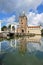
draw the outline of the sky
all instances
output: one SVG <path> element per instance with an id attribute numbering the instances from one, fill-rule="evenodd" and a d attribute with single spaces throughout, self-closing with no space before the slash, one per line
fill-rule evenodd
<path id="1" fill-rule="evenodd" d="M 19 22 L 19 17 L 23 12 L 24 11 L 27 17 L 28 21 L 28 26 L 32 25 L 36 26 L 39 25 L 43 26 L 43 0 L 0 0 L 0 21 L 2 22 L 2 26 L 7 25 L 8 27 L 8 25 L 13 23 L 18 24 Z"/>

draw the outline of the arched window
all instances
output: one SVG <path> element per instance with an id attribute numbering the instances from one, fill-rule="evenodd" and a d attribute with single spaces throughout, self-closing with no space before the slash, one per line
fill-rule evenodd
<path id="1" fill-rule="evenodd" d="M 24 30 L 22 28 L 22 33 L 24 33 Z"/>

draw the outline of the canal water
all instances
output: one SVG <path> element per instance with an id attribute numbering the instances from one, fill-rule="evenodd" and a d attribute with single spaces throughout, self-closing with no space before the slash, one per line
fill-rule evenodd
<path id="1" fill-rule="evenodd" d="M 43 65 L 43 37 L 39 36 L 34 36 L 36 37 L 24 37 L 12 39 L 8 40 L 4 40 L 0 41 L 0 65 Z"/>

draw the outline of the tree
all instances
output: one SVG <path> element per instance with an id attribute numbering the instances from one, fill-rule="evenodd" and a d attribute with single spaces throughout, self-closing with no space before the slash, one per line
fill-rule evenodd
<path id="1" fill-rule="evenodd" d="M 4 26 L 1 28 L 2 30 L 3 31 L 7 30 L 7 26 Z"/>
<path id="2" fill-rule="evenodd" d="M 16 27 L 12 26 L 12 29 L 15 30 L 15 28 Z"/>
<path id="3" fill-rule="evenodd" d="M 43 36 L 43 30 L 42 28 L 41 33 Z"/>
<path id="4" fill-rule="evenodd" d="M 11 26 L 11 25 L 9 25 L 8 27 L 10 30 Z"/>
<path id="5" fill-rule="evenodd" d="M 9 24 L 8 29 L 11 30 L 11 25 L 10 26 Z M 16 27 L 12 26 L 12 30 L 15 30 L 15 28 Z"/>
<path id="6" fill-rule="evenodd" d="M 9 25 L 8 28 L 9 32 L 11 29 L 11 25 Z"/>

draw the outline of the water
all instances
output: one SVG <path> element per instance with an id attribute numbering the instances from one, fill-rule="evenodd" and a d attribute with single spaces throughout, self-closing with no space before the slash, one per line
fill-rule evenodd
<path id="1" fill-rule="evenodd" d="M 43 65 L 43 37 L 39 36 L 34 36 L 36 37 L 25 37 L 17 38 L 9 40 L 6 40 L 0 41 L 0 65 Z"/>

